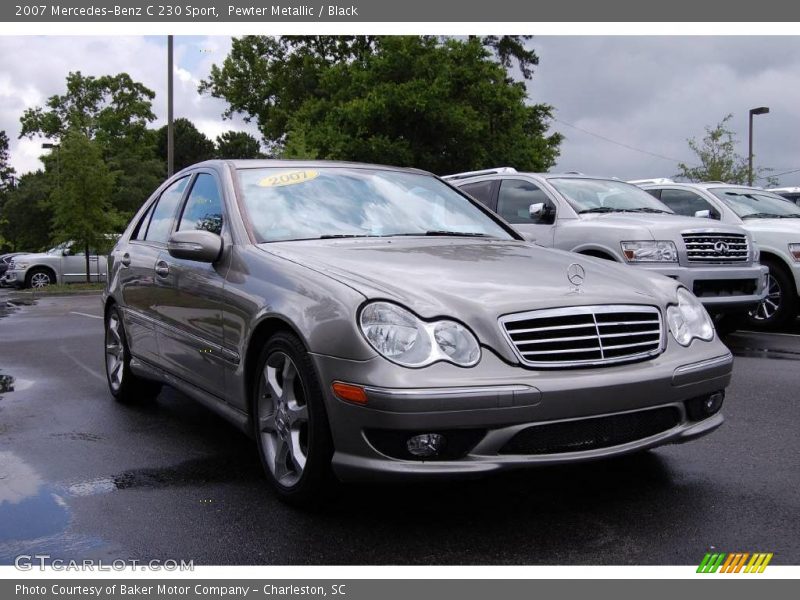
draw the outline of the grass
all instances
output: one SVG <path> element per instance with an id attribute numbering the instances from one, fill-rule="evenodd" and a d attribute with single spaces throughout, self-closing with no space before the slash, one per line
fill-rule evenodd
<path id="1" fill-rule="evenodd" d="M 21 295 L 26 297 L 31 296 L 35 297 L 40 296 L 67 295 L 79 293 L 96 292 L 102 291 L 105 287 L 105 282 L 97 283 L 84 283 L 64 284 L 50 285 L 43 288 L 18 290 L 13 293 Z"/>

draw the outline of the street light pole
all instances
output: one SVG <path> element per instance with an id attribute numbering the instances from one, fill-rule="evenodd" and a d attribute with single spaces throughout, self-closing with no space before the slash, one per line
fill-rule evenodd
<path id="1" fill-rule="evenodd" d="M 173 115 L 173 36 L 168 34 L 168 88 L 167 143 L 167 173 L 168 177 L 172 176 L 174 172 L 174 138 Z"/>
<path id="2" fill-rule="evenodd" d="M 766 114 L 770 112 L 770 108 L 761 106 L 763 107 L 753 108 L 749 110 L 749 128 L 748 141 L 749 145 L 748 158 L 748 185 L 753 186 L 753 119 L 754 115 Z"/>

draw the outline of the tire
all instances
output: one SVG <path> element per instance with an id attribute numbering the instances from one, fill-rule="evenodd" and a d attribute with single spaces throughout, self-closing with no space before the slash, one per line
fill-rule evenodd
<path id="1" fill-rule="evenodd" d="M 37 268 L 30 269 L 26 275 L 25 282 L 25 287 L 36 289 L 46 287 L 56 283 L 56 279 L 52 271 L 46 268 L 39 267 Z"/>
<path id="2" fill-rule="evenodd" d="M 301 341 L 294 334 L 279 332 L 267 341 L 259 357 L 253 377 L 252 394 L 252 409 L 254 432 L 261 461 L 268 480 L 282 500 L 292 504 L 306 506 L 314 504 L 327 497 L 336 485 L 331 466 L 333 446 L 321 388 L 309 355 Z"/>
<path id="3" fill-rule="evenodd" d="M 157 396 L 161 388 L 160 383 L 138 377 L 131 371 L 130 364 L 131 356 L 120 312 L 116 306 L 112 306 L 107 312 L 105 319 L 105 370 L 110 393 L 118 401 L 125 404 L 139 403 L 152 400 Z"/>
<path id="4" fill-rule="evenodd" d="M 768 267 L 768 295 L 759 305 L 748 314 L 748 324 L 754 327 L 766 329 L 776 329 L 786 326 L 797 317 L 798 305 L 798 295 L 794 280 L 778 262 L 765 260 L 761 263 Z"/>

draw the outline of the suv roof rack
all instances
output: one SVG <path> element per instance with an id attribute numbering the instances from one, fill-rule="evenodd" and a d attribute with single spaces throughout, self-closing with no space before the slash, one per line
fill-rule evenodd
<path id="1" fill-rule="evenodd" d="M 645 185 L 652 184 L 657 185 L 674 183 L 673 179 L 667 178 L 653 178 L 649 179 L 629 180 L 628 179 L 627 183 L 638 185 Z"/>
<path id="2" fill-rule="evenodd" d="M 498 167 L 489 169 L 464 172 L 442 176 L 442 179 L 447 180 L 455 180 L 464 179 L 477 176 L 501 174 L 510 174 L 517 173 L 517 170 L 512 167 Z"/>

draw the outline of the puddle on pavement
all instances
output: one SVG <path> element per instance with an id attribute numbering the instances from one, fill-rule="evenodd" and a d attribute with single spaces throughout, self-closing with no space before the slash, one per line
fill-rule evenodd
<path id="1" fill-rule="evenodd" d="M 35 299 L 11 299 L 9 300 L 0 300 L 0 318 L 6 317 L 17 311 L 20 306 L 30 306 L 36 303 Z"/>
<path id="2" fill-rule="evenodd" d="M 56 486 L 47 482 L 29 465 L 12 452 L 0 451 L 0 565 L 13 563 L 14 558 L 35 548 L 38 553 L 44 552 L 54 555 L 82 555 L 105 545 L 101 540 L 69 531 L 72 517 L 64 492 Z"/>
<path id="3" fill-rule="evenodd" d="M 237 481 L 258 481 L 261 477 L 260 466 L 254 461 L 248 460 L 239 455 L 232 457 L 227 456 L 202 458 L 188 461 L 170 467 L 137 469 L 126 471 L 115 476 L 70 483 L 64 486 L 65 494 L 76 497 L 82 497 L 108 493 L 128 489 L 148 489 L 178 486 L 186 486 Z"/>

